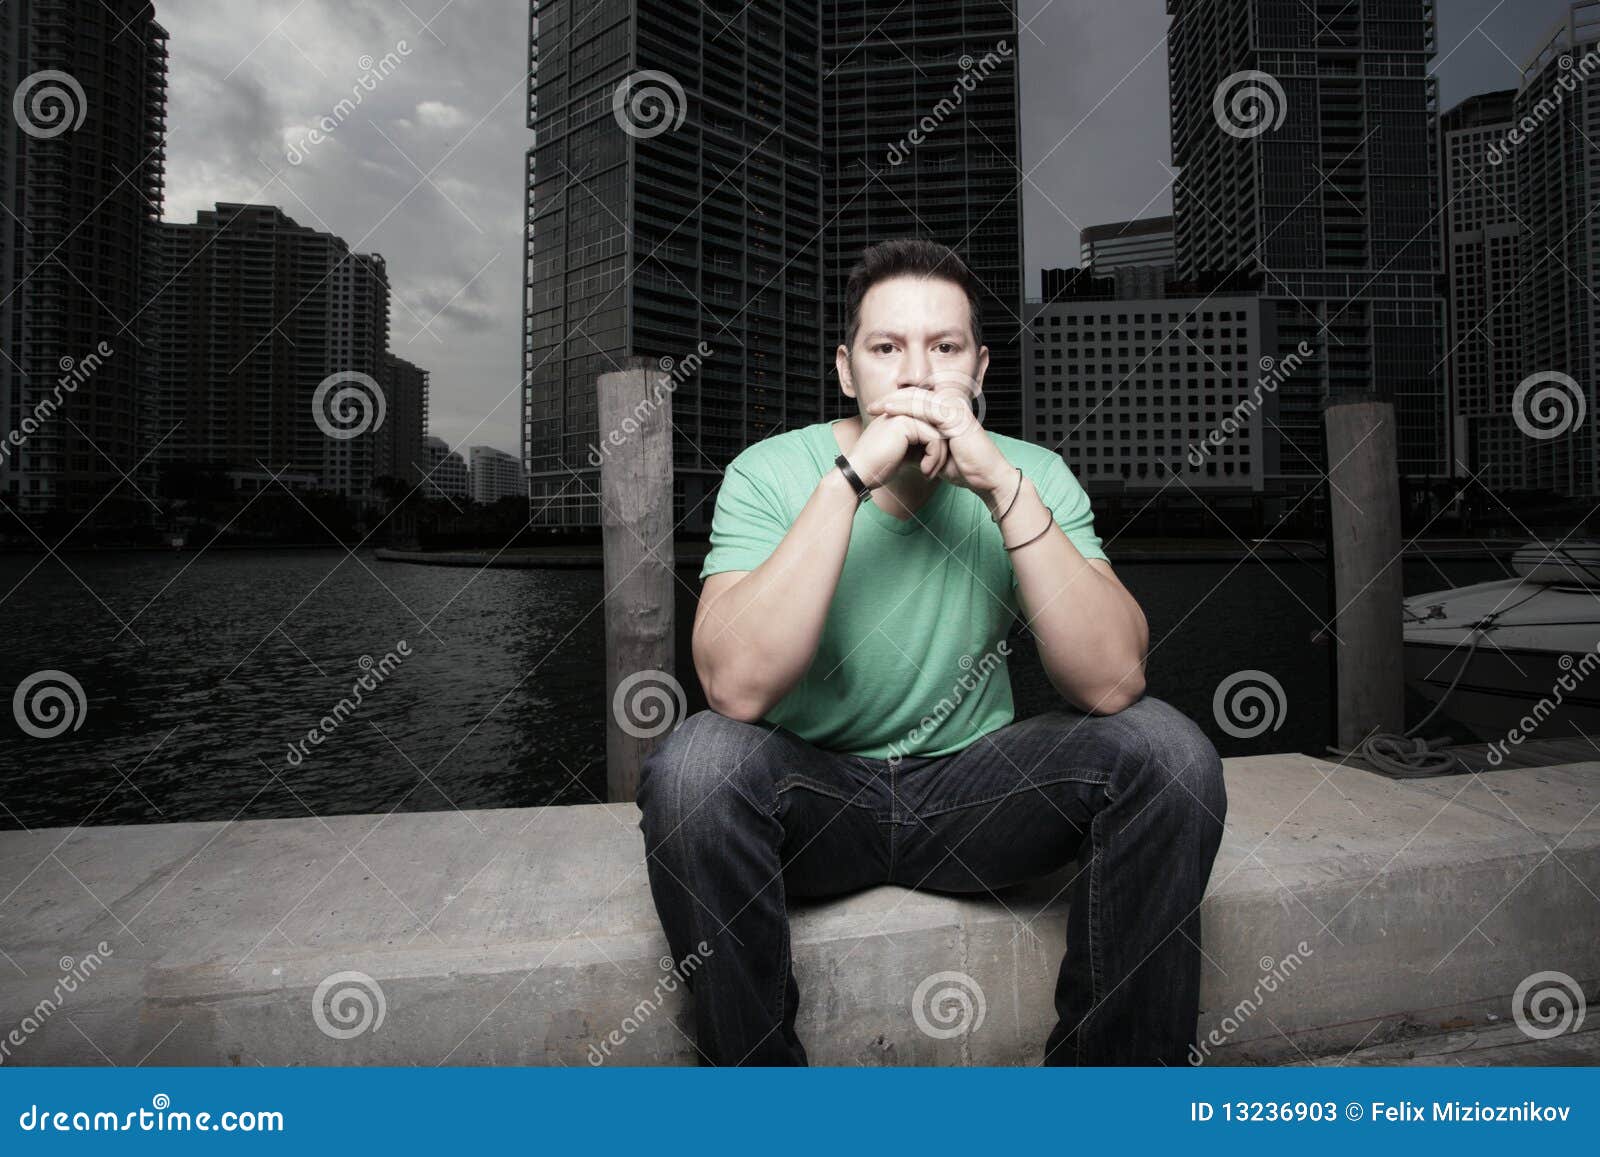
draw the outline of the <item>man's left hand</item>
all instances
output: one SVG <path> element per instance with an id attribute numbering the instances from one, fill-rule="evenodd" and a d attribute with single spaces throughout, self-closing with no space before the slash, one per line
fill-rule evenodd
<path id="1" fill-rule="evenodd" d="M 939 430 L 944 437 L 948 452 L 939 475 L 942 480 L 974 491 L 986 499 L 1014 476 L 1015 470 L 983 427 L 973 408 L 970 391 L 958 385 L 930 388 L 918 386 L 900 388 L 869 404 L 866 410 L 872 415 L 906 414 L 925 421 Z"/>

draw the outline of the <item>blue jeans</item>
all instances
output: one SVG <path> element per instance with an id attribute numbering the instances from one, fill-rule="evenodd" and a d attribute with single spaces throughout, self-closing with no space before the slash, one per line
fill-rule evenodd
<path id="1" fill-rule="evenodd" d="M 794 1030 L 799 992 L 792 965 L 786 897 L 827 896 L 886 883 L 937 891 L 982 893 L 1078 865 L 1068 890 L 1067 947 L 1053 997 L 1059 1019 L 1046 1043 L 1044 1064 L 1186 1064 L 1196 1033 L 1200 977 L 1200 905 L 1222 833 L 1226 806 L 1221 759 L 1200 728 L 1168 703 L 1147 695 L 1119 713 L 1097 717 L 1065 707 L 997 729 L 958 752 L 938 757 L 870 758 L 822 750 L 782 726 L 740 722 L 707 710 L 692 715 L 651 753 L 643 766 L 639 797 L 651 890 L 675 960 L 700 957 L 684 969 L 693 997 L 698 1050 L 711 1065 L 800 1065 L 807 1055 Z"/>

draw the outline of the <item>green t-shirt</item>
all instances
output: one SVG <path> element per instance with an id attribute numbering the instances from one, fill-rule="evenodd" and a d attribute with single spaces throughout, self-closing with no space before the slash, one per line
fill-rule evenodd
<path id="1" fill-rule="evenodd" d="M 941 482 L 913 517 L 900 521 L 868 500 L 854 514 L 847 554 L 813 662 L 797 684 L 764 717 L 824 749 L 872 757 L 948 754 L 1013 721 L 1014 706 L 1006 660 L 1010 625 L 1020 615 L 1015 575 L 988 507 L 972 490 Z M 745 449 L 728 465 L 718 494 L 702 580 L 721 571 L 752 571 L 771 555 L 840 451 L 829 422 L 820 422 L 767 438 Z M 1089 498 L 1058 453 L 993 431 L 990 436 L 1011 464 L 1021 467 L 1070 540 L 1085 558 L 1107 558 L 1093 529 Z"/>

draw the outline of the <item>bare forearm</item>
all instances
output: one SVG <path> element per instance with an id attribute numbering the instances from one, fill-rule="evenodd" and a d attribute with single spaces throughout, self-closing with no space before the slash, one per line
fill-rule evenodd
<path id="1" fill-rule="evenodd" d="M 1125 707 L 1144 693 L 1144 659 L 1148 645 L 1148 627 L 1138 603 L 1122 586 L 1089 563 L 1060 528 L 1028 479 L 1011 510 L 1005 516 L 1002 527 L 1006 545 L 1025 542 L 1048 523 L 1050 528 L 1041 538 L 1011 552 L 1010 557 L 1018 580 L 1019 600 L 1048 676 L 1056 690 L 1073 705 L 1086 711 L 1108 715 Z"/>
<path id="2" fill-rule="evenodd" d="M 695 666 L 713 709 L 736 718 L 759 719 L 798 682 L 813 660 L 846 557 L 856 503 L 853 489 L 840 471 L 827 472 L 773 553 L 708 607 L 693 636 Z"/>

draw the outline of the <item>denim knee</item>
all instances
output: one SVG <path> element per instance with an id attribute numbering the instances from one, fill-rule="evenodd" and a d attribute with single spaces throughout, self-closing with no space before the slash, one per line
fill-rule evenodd
<path id="1" fill-rule="evenodd" d="M 1162 796 L 1173 796 L 1176 804 L 1192 805 L 1198 816 L 1208 817 L 1220 824 L 1226 816 L 1227 803 L 1222 760 L 1211 740 L 1194 720 L 1163 700 L 1147 695 L 1127 710 L 1139 712 L 1142 732 L 1150 746 L 1150 759 L 1164 774 Z"/>
<path id="2" fill-rule="evenodd" d="M 712 832 L 746 804 L 761 807 L 763 767 L 755 753 L 769 728 L 735 720 L 707 709 L 694 713 L 655 747 L 642 764 L 637 801 L 642 813 L 641 825 L 649 839 L 679 833 L 692 837 L 698 832 Z"/>

